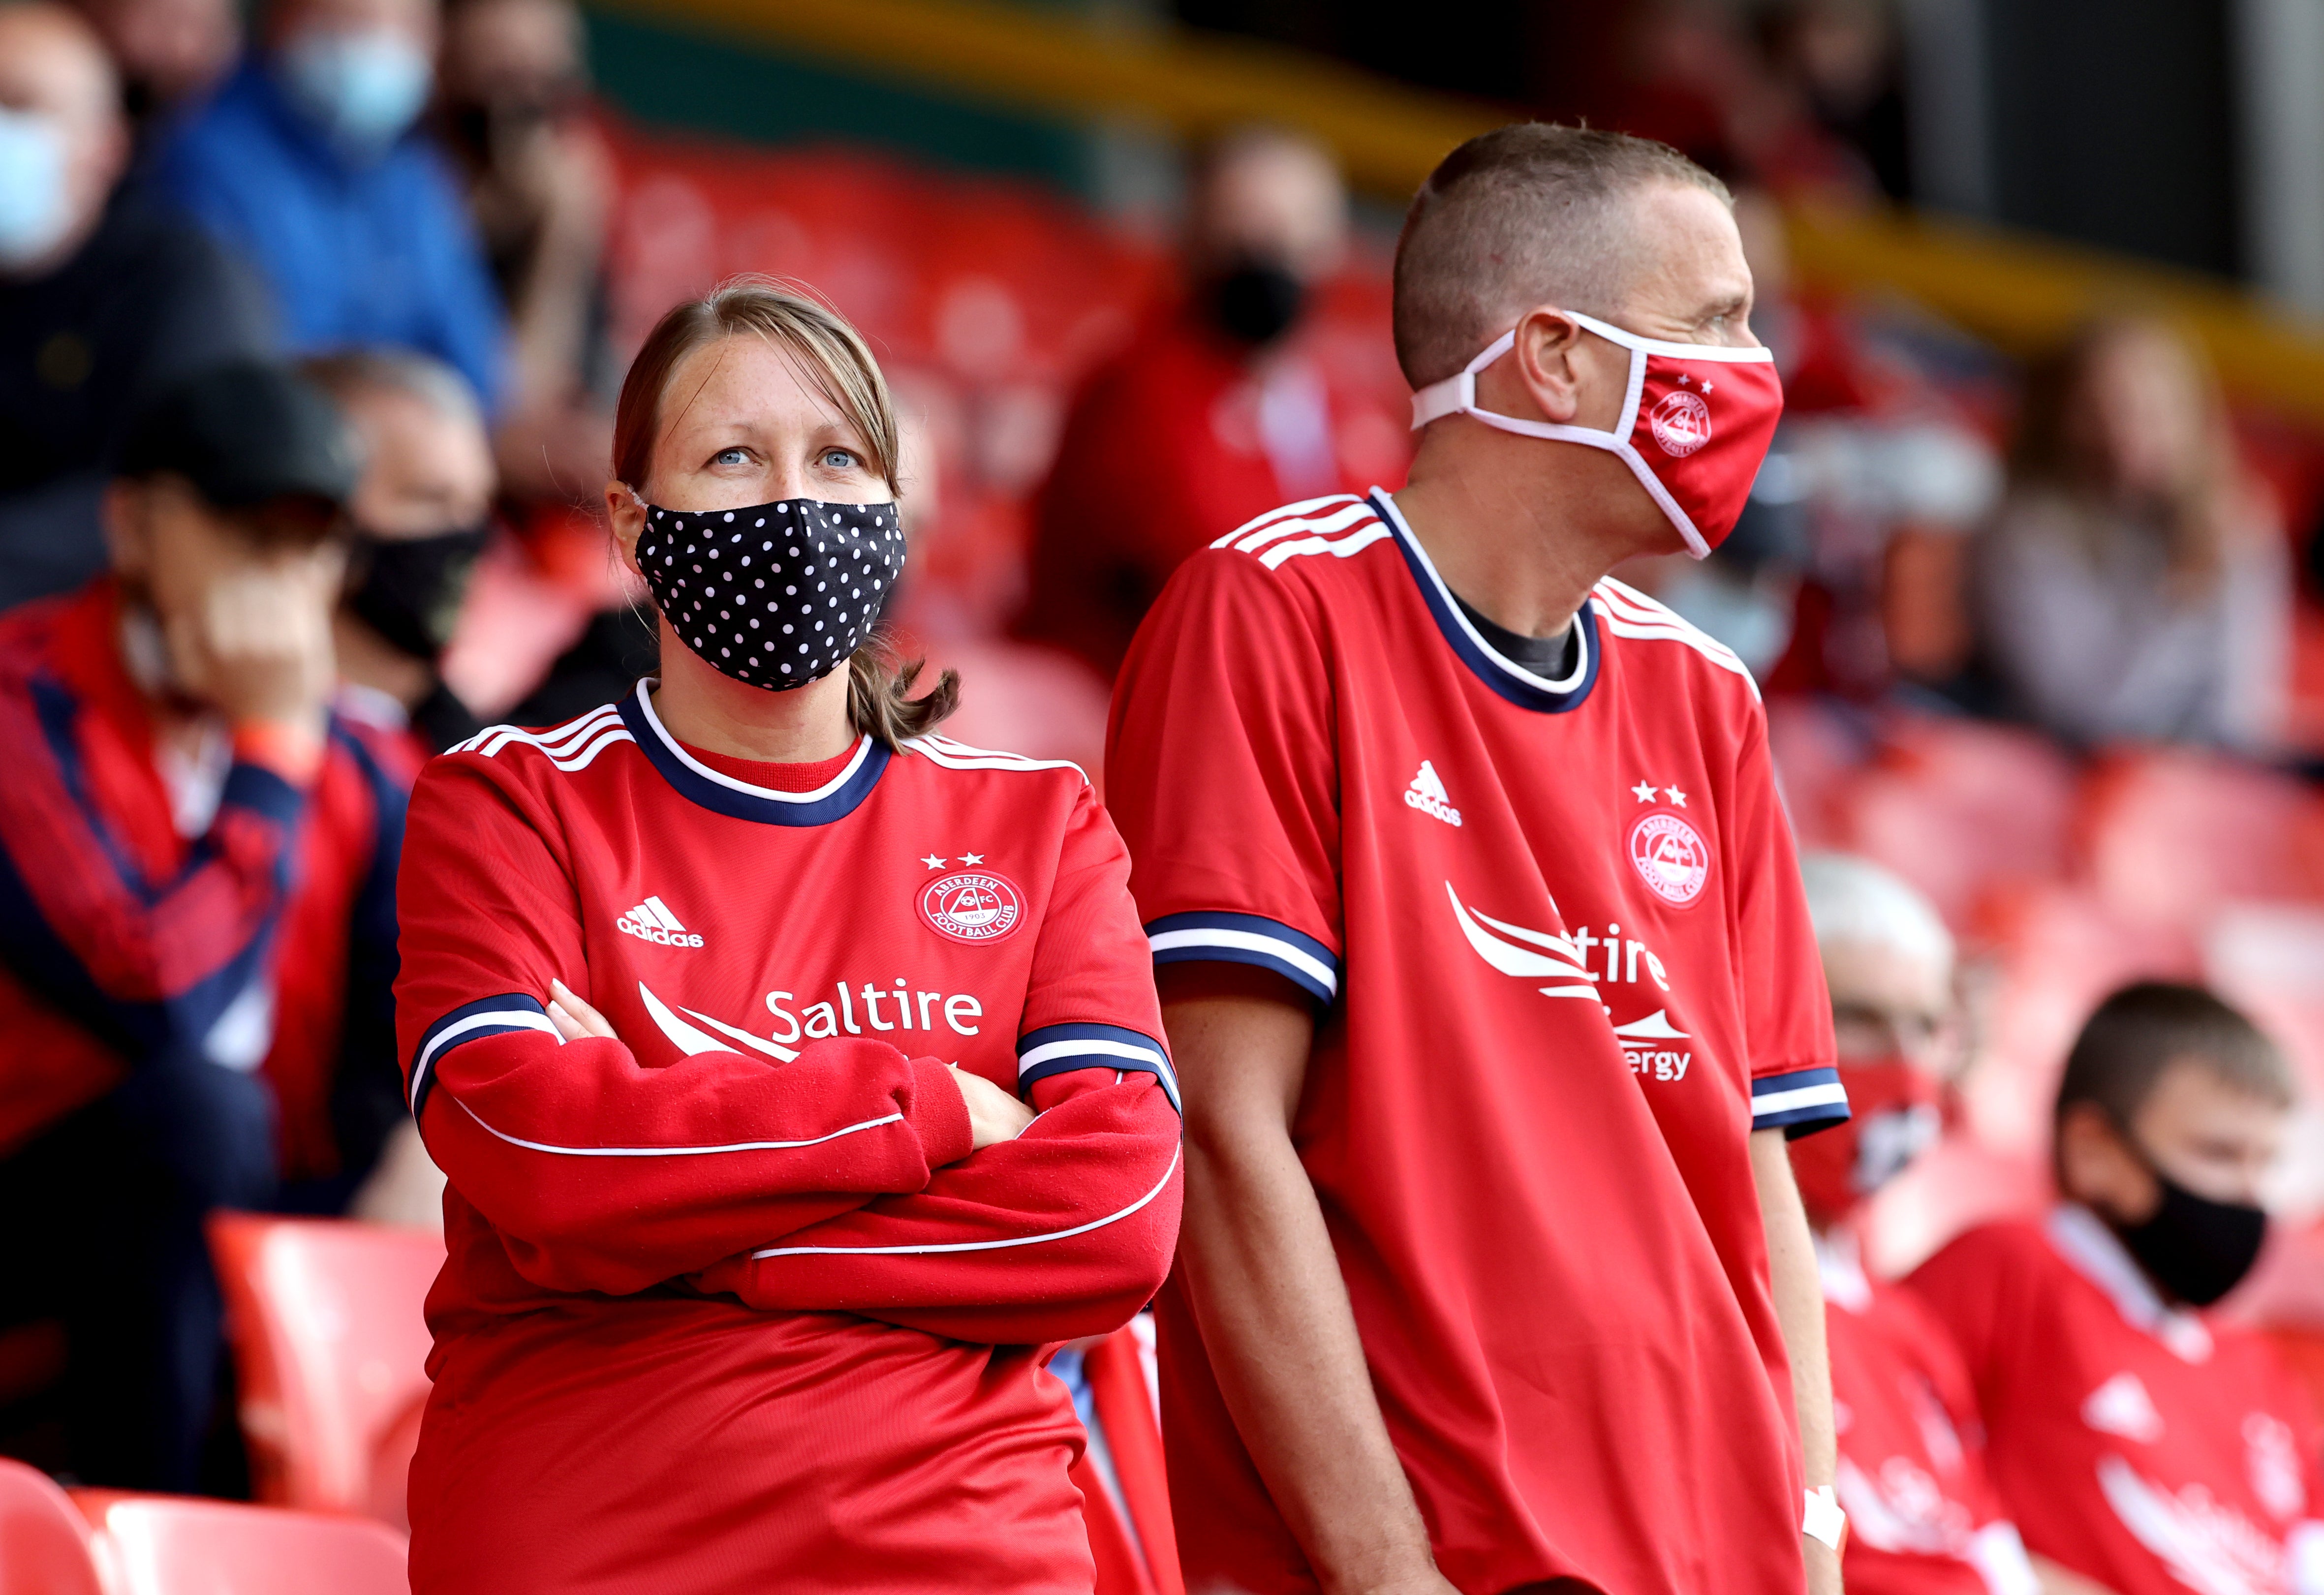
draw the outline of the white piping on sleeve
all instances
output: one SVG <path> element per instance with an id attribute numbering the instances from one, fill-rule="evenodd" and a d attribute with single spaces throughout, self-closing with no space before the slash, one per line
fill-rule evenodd
<path id="1" fill-rule="evenodd" d="M 1104 1228 L 1135 1214 L 1157 1197 L 1167 1186 L 1178 1166 L 1182 1149 L 1174 1147 L 1171 1162 L 1161 1179 L 1145 1194 L 1115 1213 L 1071 1228 L 1045 1233 L 986 1241 L 865 1247 L 812 1246 L 769 1248 L 752 1253 L 752 1259 L 797 1255 L 902 1255 L 953 1253 L 1010 1249 L 1068 1239 Z"/>
<path id="2" fill-rule="evenodd" d="M 699 1156 L 741 1152 L 799 1149 L 820 1145 L 851 1135 L 905 1120 L 901 1111 L 844 1127 L 822 1136 L 798 1140 L 756 1141 L 709 1146 L 653 1148 L 605 1148 L 569 1147 L 529 1140 L 505 1133 L 487 1122 L 464 1103 L 458 1103 L 464 1112 L 489 1133 L 503 1142 L 526 1149 L 556 1155 L 596 1157 L 645 1157 Z"/>

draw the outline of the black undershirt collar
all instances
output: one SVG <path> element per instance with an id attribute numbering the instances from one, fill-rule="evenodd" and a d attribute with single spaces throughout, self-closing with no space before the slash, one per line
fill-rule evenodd
<path id="1" fill-rule="evenodd" d="M 1575 666 L 1578 632 L 1572 620 L 1554 635 L 1541 638 L 1517 632 L 1497 623 L 1455 593 L 1452 596 L 1466 617 L 1492 649 L 1535 675 L 1558 680 L 1570 673 Z"/>

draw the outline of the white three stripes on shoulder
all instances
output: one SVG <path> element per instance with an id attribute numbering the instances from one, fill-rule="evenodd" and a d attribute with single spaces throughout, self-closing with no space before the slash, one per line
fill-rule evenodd
<path id="1" fill-rule="evenodd" d="M 899 747 L 926 758 L 943 768 L 960 770 L 1035 770 L 1059 769 L 1073 770 L 1087 783 L 1086 772 L 1074 761 L 1060 760 L 1042 760 L 1017 753 L 977 748 L 938 734 L 932 733 L 905 740 Z"/>
<path id="2" fill-rule="evenodd" d="M 1284 519 L 1304 516 L 1330 505 L 1347 503 L 1355 500 L 1356 494 L 1336 493 L 1284 505 L 1259 516 L 1213 541 L 1211 548 L 1222 549 L 1235 544 L 1238 540 L 1268 524 Z"/>
<path id="3" fill-rule="evenodd" d="M 540 750 L 558 769 L 570 772 L 585 769 L 605 748 L 618 742 L 634 741 L 616 707 L 608 705 L 549 731 L 537 733 L 506 725 L 491 727 L 454 749 L 455 752 L 475 752 L 493 758 L 512 742 Z"/>
<path id="4" fill-rule="evenodd" d="M 1619 637 L 1674 641 L 1692 648 L 1716 665 L 1743 678 L 1757 696 L 1757 687 L 1748 668 L 1734 652 L 1665 606 L 1611 577 L 1605 577 L 1593 589 L 1592 602 L 1609 632 Z"/>

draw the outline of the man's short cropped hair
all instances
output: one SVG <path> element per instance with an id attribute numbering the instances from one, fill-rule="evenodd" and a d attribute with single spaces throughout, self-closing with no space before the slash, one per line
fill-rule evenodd
<path id="1" fill-rule="evenodd" d="M 448 363 L 418 351 L 391 346 L 345 349 L 309 357 L 298 363 L 299 373 L 327 393 L 343 407 L 352 406 L 367 394 L 382 392 L 398 392 L 417 399 L 442 416 L 484 426 L 481 403 L 466 378 Z"/>
<path id="2" fill-rule="evenodd" d="M 1800 872 L 1813 930 L 1820 947 L 1843 944 L 1890 948 L 1950 976 L 1956 955 L 1955 939 L 1928 899 L 1897 874 L 1865 858 L 1839 853 L 1812 852 L 1800 858 Z"/>
<path id="3" fill-rule="evenodd" d="M 1634 246 L 1621 225 L 1620 203 L 1637 189 L 1657 183 L 1700 187 L 1731 205 L 1731 196 L 1719 179 L 1667 144 L 1616 132 L 1540 123 L 1510 124 L 1469 140 L 1446 157 L 1421 187 L 1405 218 L 1394 266 L 1393 323 L 1397 355 L 1407 382 L 1416 389 L 1456 373 L 1527 309 L 1548 303 L 1604 317 L 1622 297 Z"/>
<path id="4" fill-rule="evenodd" d="M 2289 1109 L 2296 1093 L 2292 1074 L 2282 1054 L 2244 1014 L 2204 988 L 2150 980 L 2127 986 L 2109 996 L 2089 1019 L 2072 1047 L 2059 1089 L 2055 1112 L 2060 1120 L 2079 1102 L 2095 1105 L 2119 1127 L 2128 1128 L 2167 1069 L 2181 1062 L 2192 1064 L 2247 1095 Z"/>

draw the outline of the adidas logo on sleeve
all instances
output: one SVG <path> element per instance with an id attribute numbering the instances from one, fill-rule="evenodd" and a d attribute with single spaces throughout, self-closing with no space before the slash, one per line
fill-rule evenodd
<path id="1" fill-rule="evenodd" d="M 655 944 L 677 947 L 702 947 L 705 944 L 702 936 L 688 933 L 658 896 L 650 896 L 642 902 L 617 918 L 615 924 L 619 931 Z"/>
<path id="2" fill-rule="evenodd" d="M 1462 824 L 1461 812 L 1451 805 L 1445 788 L 1430 761 L 1425 760 L 1404 795 L 1404 801 L 1410 807 L 1456 827 Z"/>

